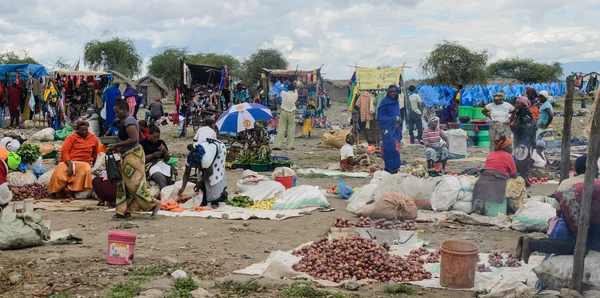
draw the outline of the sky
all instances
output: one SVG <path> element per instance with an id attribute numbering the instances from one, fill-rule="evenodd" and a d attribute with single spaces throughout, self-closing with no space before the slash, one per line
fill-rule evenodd
<path id="1" fill-rule="evenodd" d="M 498 0 L 494 1 L 414 0 L 380 0 L 376 1 L 332 0 L 279 1 L 271 0 L 173 0 L 169 1 L 153 0 L 140 1 L 120 0 L 109 4 L 104 1 L 47 0 L 13 1 L 4 0 L 0 14 L 0 52 L 12 50 L 21 55 L 25 52 L 48 66 L 61 57 L 71 63 L 83 55 L 83 44 L 93 39 L 105 39 L 115 36 L 132 38 L 144 60 L 144 69 L 151 56 L 167 46 L 185 46 L 191 52 L 209 52 L 226 53 L 243 59 L 262 47 L 273 47 L 281 50 L 290 62 L 290 68 L 313 69 L 323 65 L 322 71 L 326 77 L 334 79 L 349 79 L 355 65 L 367 67 L 407 65 L 407 79 L 423 77 L 418 68 L 421 60 L 441 40 L 457 41 L 472 49 L 490 51 L 490 61 L 517 56 L 544 62 L 587 62 L 600 61 L 600 27 L 594 21 L 600 12 L 600 0 L 585 0 L 574 2 L 559 0 Z"/>

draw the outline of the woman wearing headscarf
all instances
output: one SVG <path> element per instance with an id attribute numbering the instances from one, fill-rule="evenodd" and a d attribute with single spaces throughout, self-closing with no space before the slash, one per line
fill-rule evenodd
<path id="1" fill-rule="evenodd" d="M 530 113 L 531 111 L 533 117 L 536 122 L 537 123 L 540 114 L 539 110 L 539 106 L 540 106 L 537 92 L 534 88 L 530 87 L 528 87 L 525 92 L 525 93 L 527 97 L 530 101 Z"/>
<path id="2" fill-rule="evenodd" d="M 257 120 L 254 124 L 254 129 L 252 129 L 247 131 L 247 147 L 242 154 L 242 158 L 245 158 L 259 161 L 260 160 L 264 160 L 270 157 L 271 149 L 270 151 L 269 142 L 270 138 L 266 129 L 264 126 L 264 120 Z"/>
<path id="3" fill-rule="evenodd" d="M 429 120 L 429 126 L 425 131 L 423 135 L 423 142 L 425 146 L 425 152 L 427 163 L 428 171 L 435 172 L 435 162 L 442 162 L 442 171 L 445 171 L 445 168 L 448 157 L 448 152 L 449 142 L 447 137 L 443 130 L 439 128 L 439 117 L 434 117 Z M 443 140 L 445 143 L 441 144 Z"/>
<path id="4" fill-rule="evenodd" d="M 491 123 L 489 129 L 489 134 L 490 140 L 494 140 L 501 136 L 509 136 L 511 132 L 509 123 L 512 115 L 515 111 L 514 107 L 511 104 L 504 102 L 504 93 L 498 93 L 494 95 L 493 102 L 485 106 L 482 113 L 491 119 Z M 494 152 L 495 148 L 494 144 L 490 142 L 490 152 Z"/>
<path id="5" fill-rule="evenodd" d="M 87 121 L 78 121 L 75 127 L 75 131 L 66 138 L 62 146 L 61 153 L 60 162 L 54 170 L 49 183 L 48 188 L 49 194 L 62 197 L 73 198 L 73 193 L 92 189 L 91 165 L 95 160 L 98 154 L 99 144 L 99 139 L 94 135 L 88 132 L 89 125 Z"/>
<path id="6" fill-rule="evenodd" d="M 399 100 L 399 91 L 398 87 L 394 85 L 389 85 L 386 97 L 381 102 L 378 109 L 377 117 L 382 133 L 382 155 L 385 165 L 385 171 L 394 174 L 398 172 L 401 166 L 400 153 L 400 143 L 402 139 L 402 122 L 400 105 Z"/>
<path id="7" fill-rule="evenodd" d="M 473 190 L 473 212 L 480 214 L 484 214 L 484 201 L 489 201 L 493 203 L 503 203 L 505 192 L 509 178 L 515 178 L 518 176 L 516 166 L 512 156 L 512 140 L 504 136 L 500 136 L 495 139 L 495 151 L 489 154 L 487 159 Z"/>
<path id="8" fill-rule="evenodd" d="M 515 141 L 515 149 L 516 165 L 519 175 L 527 181 L 529 177 L 529 171 L 531 164 L 530 164 L 532 149 L 534 148 L 535 144 L 537 125 L 535 120 L 529 109 L 531 105 L 531 101 L 526 97 L 520 95 L 517 99 L 515 104 L 516 112 L 513 117 L 514 121 L 512 128 Z"/>
<path id="9" fill-rule="evenodd" d="M 127 219 L 131 217 L 131 212 L 142 212 L 153 211 L 152 217 L 155 217 L 160 207 L 160 202 L 153 198 L 150 193 L 146 177 L 145 162 L 146 160 L 143 148 L 139 143 L 139 128 L 138 123 L 135 118 L 129 114 L 130 106 L 126 101 L 118 101 L 115 105 L 114 110 L 119 121 L 118 143 L 111 145 L 110 149 L 114 152 L 120 153 L 121 157 L 120 167 L 122 180 L 118 182 L 116 198 L 116 213 L 115 217 L 121 219 Z"/>
<path id="10" fill-rule="evenodd" d="M 178 196 L 182 195 L 188 182 L 189 182 L 192 168 L 196 168 L 202 171 L 202 175 L 193 190 L 203 192 L 202 207 L 210 203 L 212 208 L 218 208 L 219 202 L 224 202 L 227 198 L 225 172 L 226 147 L 223 143 L 217 140 L 209 139 L 205 142 L 200 144 L 188 145 L 189 152 L 187 157 L 185 170 L 182 181 L 182 186 L 178 192 Z"/>
<path id="11" fill-rule="evenodd" d="M 135 117 L 136 113 L 136 104 L 137 106 L 136 94 L 132 88 L 131 86 L 127 86 L 127 87 L 123 94 L 127 103 L 128 103 L 130 115 Z"/>
<path id="12" fill-rule="evenodd" d="M 547 91 L 542 91 L 539 94 L 538 93 L 541 105 L 539 109 L 540 110 L 540 114 L 538 122 L 537 140 L 541 140 L 545 137 L 553 137 L 553 129 L 551 126 L 552 121 L 554 116 L 553 112 L 553 108 L 551 102 L 553 97 L 549 95 Z"/>
<path id="13" fill-rule="evenodd" d="M 544 151 L 546 147 L 546 142 L 542 140 L 537 140 L 535 147 L 531 152 L 531 162 L 532 166 L 530 170 L 530 176 L 541 178 L 554 179 L 559 178 L 554 169 L 552 169 L 547 159 Z"/>

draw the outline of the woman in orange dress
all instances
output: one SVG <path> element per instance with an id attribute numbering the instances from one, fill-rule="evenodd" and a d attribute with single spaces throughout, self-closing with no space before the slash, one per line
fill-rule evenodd
<path id="1" fill-rule="evenodd" d="M 76 124 L 76 131 L 65 139 L 62 148 L 60 162 L 54 170 L 48 186 L 48 192 L 55 196 L 73 198 L 73 193 L 92 189 L 91 165 L 95 160 L 98 154 L 99 140 L 95 135 L 88 132 L 89 124 L 85 121 L 81 121 Z"/>

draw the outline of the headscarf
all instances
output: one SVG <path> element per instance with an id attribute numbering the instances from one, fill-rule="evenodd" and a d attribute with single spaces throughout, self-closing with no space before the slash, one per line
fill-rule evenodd
<path id="1" fill-rule="evenodd" d="M 84 120 L 79 120 L 81 121 L 77 121 L 76 124 L 75 130 L 79 130 L 80 127 L 85 126 L 89 127 L 89 122 L 88 122 Z"/>
<path id="2" fill-rule="evenodd" d="M 549 95 L 548 91 L 544 90 L 542 91 L 540 91 L 538 95 L 540 95 L 547 99 L 548 102 L 552 103 L 553 101 L 553 97 L 550 95 Z"/>
<path id="3" fill-rule="evenodd" d="M 537 91 L 533 88 L 532 87 L 528 87 L 527 89 L 526 87 L 525 94 L 528 96 L 526 97 L 537 98 L 538 96 Z"/>
<path id="4" fill-rule="evenodd" d="M 499 99 L 504 100 L 505 94 L 502 92 L 500 92 L 493 95 L 493 97 L 494 101 L 495 99 Z"/>
<path id="5" fill-rule="evenodd" d="M 526 107 L 524 108 L 529 108 L 531 107 L 531 103 L 529 99 L 527 97 L 523 96 L 519 96 L 516 101 L 516 102 L 521 103 Z"/>
<path id="6" fill-rule="evenodd" d="M 439 123 L 440 118 L 436 116 L 432 117 L 431 117 L 428 123 L 430 124 L 435 121 L 439 121 L 437 122 Z"/>
<path id="7" fill-rule="evenodd" d="M 496 146 L 496 150 L 498 150 L 503 149 L 508 147 L 512 144 L 512 140 L 508 138 L 505 136 L 501 136 L 497 138 L 496 138 L 495 142 Z"/>
<path id="8" fill-rule="evenodd" d="M 204 147 L 200 144 L 196 144 L 195 146 L 194 144 L 194 149 L 189 152 L 187 158 L 187 165 L 191 167 L 197 167 L 201 164 L 203 156 L 205 155 L 205 151 Z"/>
<path id="9" fill-rule="evenodd" d="M 380 127 L 383 133 L 383 139 L 393 139 L 398 141 L 402 139 L 402 128 L 396 128 L 396 121 L 397 117 L 401 117 L 401 111 L 399 99 L 394 99 L 390 97 L 388 92 L 385 98 L 382 99 L 378 108 L 377 117 Z M 387 90 L 394 88 L 397 92 L 398 95 L 399 93 L 398 87 L 394 85 L 390 85 Z"/>
<path id="10" fill-rule="evenodd" d="M 541 147 L 546 148 L 546 142 L 543 140 L 537 140 L 536 143 L 536 147 Z"/>
<path id="11" fill-rule="evenodd" d="M 135 96 L 136 95 L 134 91 L 131 86 L 127 86 L 126 90 L 124 91 L 123 96 L 126 98 L 133 96 Z"/>

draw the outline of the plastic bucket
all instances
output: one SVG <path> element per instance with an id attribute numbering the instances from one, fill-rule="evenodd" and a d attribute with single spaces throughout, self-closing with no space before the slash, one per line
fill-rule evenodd
<path id="1" fill-rule="evenodd" d="M 474 108 L 473 110 L 473 114 L 472 119 L 481 119 L 488 118 L 482 112 L 484 108 Z"/>
<path id="2" fill-rule="evenodd" d="M 441 162 L 437 162 L 434 164 L 434 168 L 436 171 L 440 171 L 442 168 L 442 164 Z"/>
<path id="3" fill-rule="evenodd" d="M 458 116 L 468 117 L 473 118 L 473 107 L 465 106 L 460 106 L 458 109 Z"/>
<path id="4" fill-rule="evenodd" d="M 386 243 L 390 245 L 393 245 L 395 240 L 396 242 L 399 238 L 399 235 L 398 230 L 378 229 L 374 229 L 375 233 L 376 239 L 377 244 L 381 244 Z"/>
<path id="5" fill-rule="evenodd" d="M 374 235 L 373 228 L 364 228 L 356 227 L 355 229 L 358 235 L 363 238 L 372 240 L 374 239 Z"/>
<path id="6" fill-rule="evenodd" d="M 484 213 L 487 216 L 494 217 L 498 216 L 498 213 L 501 213 L 505 215 L 507 214 L 507 201 L 505 198 L 502 203 L 498 203 L 486 200 L 484 202 L 484 207 L 483 205 Z"/>
<path id="7" fill-rule="evenodd" d="M 127 233 L 121 232 L 109 231 L 108 236 L 107 264 L 127 265 L 132 263 L 134 255 L 136 240 L 136 234 Z"/>
<path id="8" fill-rule="evenodd" d="M 282 177 L 275 177 L 275 179 L 274 180 L 280 183 L 287 189 L 294 187 L 294 181 L 295 177 L 293 176 L 286 176 Z"/>
<path id="9" fill-rule="evenodd" d="M 442 243 L 440 250 L 441 254 L 440 275 L 440 285 L 444 287 L 458 289 L 464 289 L 473 288 L 475 284 L 475 276 L 479 250 L 479 246 L 473 242 L 465 240 L 447 240 Z"/>
<path id="10" fill-rule="evenodd" d="M 341 228 L 331 227 L 330 230 L 331 237 L 333 240 L 342 238 L 343 237 L 349 237 L 350 235 L 350 228 Z"/>

